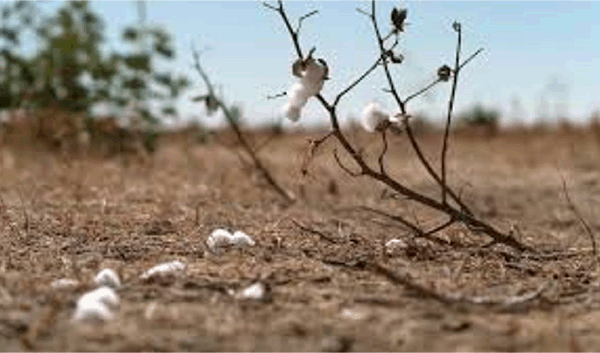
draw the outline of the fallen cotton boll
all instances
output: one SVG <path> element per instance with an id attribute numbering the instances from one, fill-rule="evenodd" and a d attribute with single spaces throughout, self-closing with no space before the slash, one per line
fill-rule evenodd
<path id="1" fill-rule="evenodd" d="M 250 246 L 255 246 L 255 241 L 249 236 L 241 231 L 237 231 L 233 234 L 223 229 L 218 229 L 213 231 L 207 240 L 207 245 L 211 251 L 216 252 L 220 248 L 224 247 L 233 246 L 240 248 Z"/>
<path id="2" fill-rule="evenodd" d="M 118 276 L 116 272 L 110 269 L 104 269 L 98 273 L 94 279 L 94 283 L 98 286 L 106 286 L 110 287 L 114 289 L 118 289 L 121 284 Z"/>
<path id="3" fill-rule="evenodd" d="M 117 308 L 119 305 L 119 298 L 112 288 L 104 286 L 83 295 L 77 302 L 76 310 L 72 320 L 79 321 L 107 321 L 113 318 L 113 314 L 112 310 Z"/>
<path id="4" fill-rule="evenodd" d="M 241 231 L 235 231 L 231 238 L 231 242 L 233 245 L 238 247 L 253 246 L 255 245 L 255 241 L 249 236 L 243 232 Z"/>
<path id="5" fill-rule="evenodd" d="M 361 116 L 361 123 L 364 129 L 369 132 L 374 132 L 379 130 L 385 123 L 389 122 L 390 116 L 382 110 L 378 103 L 374 102 L 370 102 L 363 110 Z"/>
<path id="6" fill-rule="evenodd" d="M 408 245 L 407 244 L 406 242 L 400 239 L 394 238 L 385 243 L 386 252 L 389 254 L 393 254 L 406 249 Z"/>
<path id="7" fill-rule="evenodd" d="M 76 280 L 63 278 L 64 279 L 58 279 L 51 282 L 51 287 L 54 289 L 66 289 L 73 288 L 79 286 L 80 282 Z"/>
<path id="8" fill-rule="evenodd" d="M 173 275 L 179 272 L 183 272 L 185 270 L 185 266 L 182 262 L 178 261 L 173 261 L 171 262 L 165 263 L 155 266 L 144 273 L 139 277 L 143 280 L 147 280 L 156 277 Z"/>
<path id="9" fill-rule="evenodd" d="M 81 304 L 78 304 L 76 311 L 73 317 L 73 321 L 101 321 L 103 322 L 111 320 L 113 317 L 112 311 L 102 304 L 97 302 L 90 302 L 92 301 Z"/>
<path id="10" fill-rule="evenodd" d="M 231 243 L 232 234 L 228 231 L 224 229 L 215 229 L 207 239 L 207 245 L 210 249 L 214 251 L 218 248 L 230 245 Z"/>
<path id="11" fill-rule="evenodd" d="M 268 289 L 263 283 L 258 282 L 244 289 L 235 296 L 239 299 L 243 299 L 252 300 L 263 301 L 267 299 Z"/>

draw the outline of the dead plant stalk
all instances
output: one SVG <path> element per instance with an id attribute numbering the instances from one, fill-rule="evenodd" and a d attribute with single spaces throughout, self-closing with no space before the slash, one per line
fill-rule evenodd
<path id="1" fill-rule="evenodd" d="M 315 97 L 329 114 L 332 131 L 324 139 L 334 136 L 359 169 L 355 171 L 344 165 L 335 150 L 333 155 L 340 167 L 353 177 L 364 176 L 376 180 L 409 199 L 447 215 L 449 219 L 441 226 L 433 228 L 437 232 L 457 222 L 461 223 L 477 234 L 484 234 L 491 238 L 493 243 L 501 243 L 520 251 L 535 252 L 533 248 L 498 230 L 491 225 L 476 217 L 451 188 L 447 184 L 445 166 L 447 143 L 449 133 L 445 133 L 442 151 L 442 177 L 435 171 L 425 156 L 407 121 L 406 105 L 409 100 L 424 92 L 442 80 L 438 80 L 404 100 L 400 98 L 389 68 L 392 51 L 398 44 L 398 36 L 401 31 L 395 31 L 384 38 L 381 33 L 376 16 L 376 2 L 372 0 L 370 13 L 359 9 L 360 13 L 365 14 L 371 21 L 378 44 L 380 53 L 375 63 L 337 95 L 332 104 L 319 93 Z M 412 189 L 388 174 L 385 168 L 385 156 L 388 151 L 386 133 L 385 128 L 381 132 L 383 148 L 378 158 L 378 167 L 374 168 L 363 158 L 358 148 L 352 145 L 345 136 L 340 127 L 337 114 L 337 106 L 343 97 L 374 71 L 379 66 L 383 67 L 389 88 L 387 92 L 392 95 L 404 120 L 404 127 L 413 150 L 428 173 L 441 188 L 441 200 L 435 199 Z M 317 13 L 313 11 L 299 19 L 297 29 L 293 28 L 288 17 L 281 0 L 276 6 L 263 2 L 264 6 L 278 13 L 281 17 L 287 29 L 299 59 L 304 60 L 303 52 L 299 42 L 300 31 L 303 20 Z M 460 59 L 460 51 L 461 33 L 460 24 L 455 23 L 453 27 L 458 33 L 458 41 L 452 85 L 452 93 L 449 99 L 449 107 L 445 130 L 449 132 L 458 77 L 458 73 L 462 67 L 483 50 L 477 51 L 461 64 Z M 432 234 L 417 225 L 405 219 L 401 222 L 411 229 L 421 229 L 417 234 Z M 390 46 L 386 48 L 386 40 L 395 34 L 395 40 Z M 454 204 L 447 202 L 446 195 L 450 197 Z"/>

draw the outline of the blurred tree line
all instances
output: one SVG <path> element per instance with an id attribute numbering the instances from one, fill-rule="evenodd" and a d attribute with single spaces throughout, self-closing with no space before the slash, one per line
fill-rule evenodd
<path id="1" fill-rule="evenodd" d="M 160 69 L 158 64 L 162 61 L 167 63 L 175 58 L 174 40 L 164 28 L 147 24 L 145 18 L 145 2 L 137 0 L 139 22 L 133 23 L 122 30 L 121 39 L 127 51 L 118 52 L 105 49 L 105 19 L 93 11 L 88 1 L 64 1 L 54 13 L 43 13 L 37 1 L 19 1 L 6 3 L 1 7 L 0 32 L 0 109 L 30 108 L 37 109 L 53 106 L 71 112 L 85 112 L 91 117 L 92 108 L 98 104 L 106 106 L 112 116 L 123 117 L 127 110 L 135 115 L 129 123 L 141 124 L 142 129 L 150 135 L 165 116 L 177 117 L 174 101 L 189 84 L 187 78 Z M 35 48 L 30 50 L 31 43 L 35 42 Z"/>

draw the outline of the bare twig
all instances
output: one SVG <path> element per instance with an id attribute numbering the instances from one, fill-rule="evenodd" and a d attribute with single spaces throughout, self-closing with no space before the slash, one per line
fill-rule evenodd
<path id="1" fill-rule="evenodd" d="M 319 11 L 317 10 L 315 10 L 307 14 L 300 17 L 298 21 L 298 25 L 296 31 L 297 34 L 300 31 L 301 27 L 303 21 L 311 16 L 312 16 L 318 13 Z"/>
<path id="2" fill-rule="evenodd" d="M 574 213 L 582 227 L 586 233 L 590 240 L 592 247 L 592 252 L 593 256 L 597 261 L 597 248 L 596 239 L 594 233 L 589 225 L 581 215 L 581 214 L 573 202 L 570 197 L 565 179 L 561 176 L 562 185 L 566 200 L 570 210 Z"/>
<path id="3" fill-rule="evenodd" d="M 409 101 L 424 93 L 436 85 L 438 83 L 442 81 L 439 79 L 437 79 L 431 83 L 424 88 L 411 95 L 406 98 L 405 99 L 403 103 L 406 105 Z"/>
<path id="4" fill-rule="evenodd" d="M 387 152 L 388 148 L 388 144 L 386 134 L 387 129 L 385 129 L 381 131 L 381 136 L 383 147 L 381 152 L 378 158 L 378 162 L 380 170 L 380 173 L 384 174 L 386 173 L 385 169 L 384 160 L 385 155 Z"/>
<path id="5" fill-rule="evenodd" d="M 278 94 L 272 95 L 266 96 L 267 100 L 271 100 L 286 96 L 287 96 L 287 92 L 283 92 Z"/>
<path id="6" fill-rule="evenodd" d="M 484 48 L 481 48 L 479 49 L 471 55 L 459 66 L 459 70 L 460 70 L 473 59 L 479 54 L 482 52 L 483 52 Z"/>
<path id="7" fill-rule="evenodd" d="M 353 82 L 345 89 L 340 92 L 336 97 L 334 101 L 333 106 L 336 107 L 343 96 L 349 92 L 351 90 L 376 69 L 379 64 L 381 63 L 382 59 L 378 57 L 378 60 L 357 79 Z"/>
<path id="8" fill-rule="evenodd" d="M 340 167 L 344 171 L 351 176 L 356 177 L 360 176 L 364 174 L 363 172 L 355 172 L 351 171 L 348 167 L 343 164 L 340 159 L 337 152 L 337 149 L 334 149 L 334 158 L 337 163 Z"/>
<path id="9" fill-rule="evenodd" d="M 318 230 L 309 227 L 304 225 L 293 219 L 292 218 L 292 223 L 300 229 L 306 232 L 317 235 L 322 239 L 327 241 L 331 243 L 339 243 L 339 240 L 332 237 Z"/>
<path id="10" fill-rule="evenodd" d="M 413 232 L 416 237 L 421 237 L 427 239 L 441 245 L 447 246 L 451 244 L 450 243 L 442 239 L 433 236 L 434 232 L 430 231 L 425 233 L 420 227 L 413 223 L 398 215 L 393 215 L 383 211 L 366 206 L 360 206 L 359 208 L 385 217 L 395 221 L 401 224 L 408 229 Z M 441 228 L 435 232 L 444 229 Z"/>
<path id="11" fill-rule="evenodd" d="M 309 145 L 309 149 L 307 154 L 302 164 L 301 171 L 303 175 L 307 175 L 308 173 L 308 167 L 313 158 L 315 153 L 320 146 L 332 136 L 333 136 L 333 132 L 330 132 L 326 134 L 326 135 L 319 139 L 315 140 L 310 140 Z"/>
<path id="12" fill-rule="evenodd" d="M 294 201 L 290 194 L 282 188 L 261 161 L 243 134 L 236 120 L 231 113 L 229 109 L 220 99 L 216 97 L 213 86 L 208 76 L 202 68 L 200 62 L 200 53 L 192 46 L 192 51 L 195 64 L 195 68 L 205 83 L 209 92 L 208 96 L 216 102 L 223 112 L 229 124 L 243 148 L 248 154 L 252 160 L 256 169 L 260 172 L 270 186 L 287 202 L 292 202 Z"/>
<path id="13" fill-rule="evenodd" d="M 474 297 L 469 297 L 461 295 L 443 294 L 414 282 L 409 274 L 399 274 L 378 263 L 375 262 L 368 265 L 367 268 L 371 268 L 375 272 L 385 277 L 390 281 L 418 294 L 420 298 L 433 299 L 443 304 L 460 308 L 464 305 L 472 305 L 490 307 L 497 307 L 503 310 L 509 310 L 521 306 L 541 297 L 543 293 L 550 287 L 551 282 L 547 281 L 534 290 L 525 294 L 503 298 L 495 298 L 486 296 Z"/>
<path id="14" fill-rule="evenodd" d="M 455 98 L 459 72 L 460 70 L 460 54 L 462 38 L 462 30 L 459 23 L 456 22 L 452 25 L 458 34 L 456 51 L 455 56 L 455 67 L 454 72 L 451 92 L 448 104 L 448 109 L 441 154 L 441 181 L 443 185 L 446 185 L 446 158 L 448 146 L 448 140 L 451 122 L 452 114 Z M 442 203 L 445 204 L 446 200 L 447 189 L 442 187 Z"/>

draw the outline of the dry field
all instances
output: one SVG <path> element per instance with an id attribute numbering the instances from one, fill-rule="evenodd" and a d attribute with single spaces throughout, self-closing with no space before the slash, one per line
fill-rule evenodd
<path id="1" fill-rule="evenodd" d="M 600 350 L 600 290 L 597 267 L 591 255 L 590 241 L 564 197 L 561 178 L 566 180 L 571 198 L 593 230 L 600 228 L 600 146 L 592 132 L 573 131 L 549 133 L 507 133 L 491 138 L 471 133 L 453 137 L 449 158 L 450 182 L 479 215 L 502 230 L 517 229 L 520 239 L 540 250 L 540 256 L 523 256 L 503 247 L 482 247 L 487 242 L 457 225 L 438 235 L 453 242 L 452 248 L 410 238 L 411 234 L 391 220 L 356 208 L 366 205 L 402 215 L 426 225 L 443 221 L 443 216 L 385 193 L 382 186 L 363 178 L 353 178 L 343 173 L 332 158 L 333 140 L 317 154 L 305 177 L 299 172 L 310 135 L 277 135 L 259 153 L 276 177 L 299 200 L 288 206 L 258 178 L 230 135 L 219 134 L 207 144 L 187 144 L 176 138 L 164 142 L 149 164 L 123 156 L 111 159 L 66 158 L 48 153 L 4 147 L 0 156 L 0 350 L 110 350 L 259 351 L 520 350 Z M 121 274 L 120 307 L 115 319 L 105 324 L 83 324 L 70 322 L 77 298 L 89 289 L 91 279 L 101 268 L 113 268 Z M 416 189 L 436 196 L 438 192 L 401 135 L 393 137 L 387 161 L 391 173 Z M 450 304 L 426 297 L 364 266 L 365 261 L 377 261 L 396 273 L 409 274 L 415 282 L 438 292 L 470 299 L 464 303 Z M 204 242 L 215 228 L 244 231 L 256 240 L 256 246 L 211 253 Z M 138 277 L 146 269 L 170 259 L 187 263 L 186 275 L 145 283 Z M 235 293 L 258 280 L 270 289 L 264 301 L 239 299 Z M 379 148 L 377 137 L 360 133 L 352 135 L 373 156 Z M 49 283 L 58 278 L 77 278 L 85 284 L 71 289 L 53 290 Z M 420 136 L 427 154 L 433 159 L 439 154 L 439 136 Z M 394 237 L 406 240 L 406 248 L 387 254 L 383 244 Z M 251 136 L 257 144 L 269 137 Z M 529 301 L 520 298 L 533 293 Z"/>

